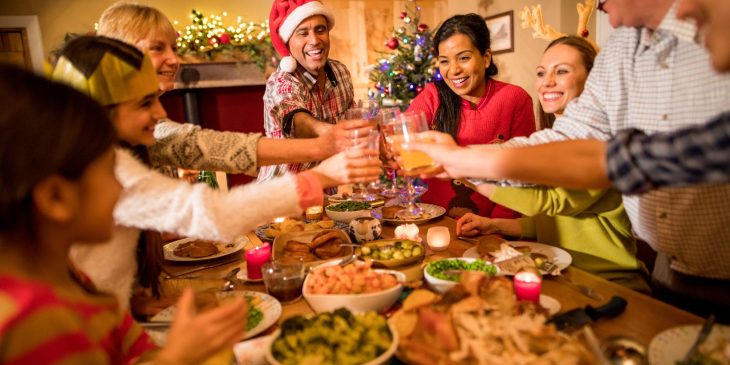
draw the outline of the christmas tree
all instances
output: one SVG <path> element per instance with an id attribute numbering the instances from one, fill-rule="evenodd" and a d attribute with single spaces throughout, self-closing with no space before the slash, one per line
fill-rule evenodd
<path id="1" fill-rule="evenodd" d="M 385 43 L 385 47 L 396 52 L 380 52 L 381 58 L 372 66 L 369 77 L 374 83 L 374 89 L 369 90 L 369 98 L 376 100 L 381 106 L 397 106 L 403 109 L 407 108 L 411 101 L 423 88 L 429 82 L 440 79 L 436 66 L 432 63 L 433 59 L 431 30 L 428 25 L 420 22 L 420 13 L 421 7 L 410 1 L 406 3 L 406 9 L 399 14 L 403 25 L 393 31 L 391 38 Z"/>

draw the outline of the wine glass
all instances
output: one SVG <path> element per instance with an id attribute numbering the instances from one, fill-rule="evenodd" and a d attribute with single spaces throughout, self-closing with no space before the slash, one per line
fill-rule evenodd
<path id="1" fill-rule="evenodd" d="M 386 141 L 390 146 L 391 151 L 395 153 L 397 162 L 406 177 L 407 195 L 407 207 L 403 210 L 396 214 L 405 219 L 416 219 L 421 218 L 423 211 L 415 203 L 416 192 L 412 176 L 416 176 L 420 174 L 429 172 L 438 167 L 431 157 L 422 151 L 412 150 L 403 150 L 402 145 L 410 142 L 419 141 L 425 141 L 421 134 L 429 129 L 424 112 L 408 112 L 402 114 L 398 120 L 393 123 L 387 124 L 383 130 Z"/>
<path id="2" fill-rule="evenodd" d="M 390 144 L 386 143 L 383 143 L 386 166 L 385 168 L 386 174 L 392 181 L 392 186 L 389 188 L 382 189 L 381 194 L 382 195 L 389 198 L 395 197 L 399 194 L 396 169 L 391 167 L 392 162 L 395 162 L 393 151 L 390 150 Z M 380 124 L 380 128 L 383 129 L 388 128 L 387 125 L 394 123 L 400 119 L 400 109 L 396 107 L 392 107 L 390 108 L 384 108 L 379 111 L 378 118 Z M 385 138 L 385 133 L 383 133 L 383 137 Z"/>

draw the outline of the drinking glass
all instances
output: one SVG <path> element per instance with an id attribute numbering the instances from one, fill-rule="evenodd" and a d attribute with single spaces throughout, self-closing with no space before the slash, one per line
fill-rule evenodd
<path id="1" fill-rule="evenodd" d="M 382 189 L 381 195 L 390 198 L 396 197 L 399 193 L 397 178 L 397 170 L 391 167 L 393 162 L 395 162 L 394 153 L 390 149 L 390 144 L 385 141 L 386 133 L 383 133 L 384 160 L 386 164 L 385 170 L 387 176 L 392 180 L 391 187 Z M 388 128 L 389 125 L 398 121 L 401 113 L 399 108 L 395 107 L 385 108 L 379 110 L 378 119 L 381 130 Z"/>
<path id="2" fill-rule="evenodd" d="M 352 135 L 345 148 L 346 150 L 355 149 L 361 149 L 365 148 L 378 150 L 378 145 L 379 133 L 375 130 L 371 130 L 367 132 L 362 132 L 362 130 L 351 130 Z M 375 110 L 371 107 L 363 107 L 359 108 L 353 108 L 346 110 L 343 120 L 364 120 L 369 121 L 375 128 L 377 125 L 377 120 L 375 117 Z M 367 201 L 372 201 L 377 199 L 377 195 L 373 194 L 368 191 L 368 185 L 364 183 L 355 183 L 353 186 L 352 200 Z M 373 131 L 378 134 L 372 134 Z"/>
<path id="3" fill-rule="evenodd" d="M 293 303 L 301 298 L 302 294 L 302 288 L 305 276 L 304 266 L 302 262 L 284 263 L 271 261 L 266 263 L 262 266 L 262 271 L 264 282 L 267 292 L 283 304 Z"/>
<path id="4" fill-rule="evenodd" d="M 396 161 L 406 176 L 407 202 L 407 207 L 396 214 L 405 219 L 416 219 L 421 218 L 422 210 L 415 204 L 416 194 L 416 189 L 410 176 L 419 175 L 439 166 L 425 153 L 421 151 L 407 151 L 402 149 L 402 145 L 410 142 L 419 141 L 425 141 L 420 134 L 428 130 L 428 126 L 424 112 L 409 112 L 401 114 L 399 119 L 392 123 L 384 125 L 383 130 L 387 144 L 396 157 Z"/>

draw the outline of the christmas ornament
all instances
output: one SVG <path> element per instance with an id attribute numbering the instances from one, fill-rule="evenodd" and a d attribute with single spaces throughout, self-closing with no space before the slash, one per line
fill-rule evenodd
<path id="1" fill-rule="evenodd" d="M 392 50 L 393 50 L 397 49 L 399 44 L 398 40 L 394 37 L 393 36 L 385 45 L 386 47 Z"/>
<path id="2" fill-rule="evenodd" d="M 423 32 L 428 29 L 428 26 L 426 24 L 422 23 L 418 25 L 418 30 L 419 32 Z"/>
<path id="3" fill-rule="evenodd" d="M 220 43 L 223 44 L 229 44 L 230 42 L 230 35 L 227 33 L 222 33 L 220 37 Z"/>

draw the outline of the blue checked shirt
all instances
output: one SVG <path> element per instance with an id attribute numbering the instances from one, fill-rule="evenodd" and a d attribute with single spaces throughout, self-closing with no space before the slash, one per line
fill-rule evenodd
<path id="1" fill-rule="evenodd" d="M 676 186 L 684 186 L 701 183 L 727 183 L 730 179 L 730 112 L 726 112 L 704 125 L 684 129 L 671 133 L 662 133 L 649 136 L 637 129 L 632 129 L 620 132 L 608 142 L 607 155 L 607 166 L 609 178 L 617 189 L 625 194 L 643 193 L 659 187 Z"/>
<path id="2" fill-rule="evenodd" d="M 697 42 L 698 34 L 695 24 L 676 19 L 676 2 L 655 30 L 643 28 L 617 28 L 597 57 L 582 94 L 568 105 L 563 116 L 555 121 L 553 128 L 536 132 L 529 137 L 514 138 L 500 146 L 505 147 L 530 145 L 570 139 L 591 139 L 608 140 L 623 130 L 635 128 L 649 135 L 703 124 L 726 110 L 730 104 L 730 75 L 721 75 L 712 69 L 708 52 Z M 730 184 L 715 184 L 680 188 L 657 189 L 642 195 L 623 195 L 623 201 L 635 234 L 671 259 L 670 268 L 681 273 L 709 278 L 730 279 Z"/>

